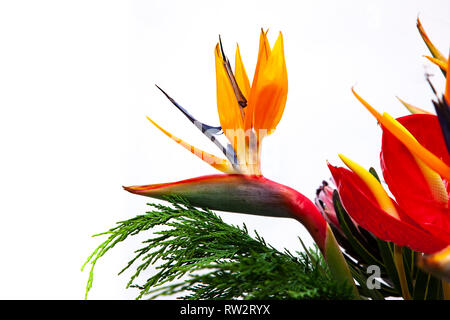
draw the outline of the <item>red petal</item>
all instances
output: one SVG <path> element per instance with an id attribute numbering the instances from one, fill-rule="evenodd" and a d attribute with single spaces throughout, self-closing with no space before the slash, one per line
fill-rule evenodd
<path id="1" fill-rule="evenodd" d="M 381 158 L 381 166 L 385 180 L 400 206 L 407 215 L 423 228 L 446 242 L 450 242 L 450 213 L 449 209 L 444 207 L 435 200 L 425 179 L 414 158 L 404 145 L 387 130 L 383 130 Z M 403 117 L 397 119 L 424 147 L 450 165 L 450 158 L 442 134 L 437 117 L 433 115 L 416 114 Z M 448 191 L 447 181 L 443 180 L 446 186 Z"/>
<path id="2" fill-rule="evenodd" d="M 391 241 L 401 246 L 407 246 L 416 251 L 422 252 L 430 254 L 438 251 L 448 245 L 446 243 L 438 239 L 426 231 L 407 221 L 396 219 L 381 209 L 376 202 L 372 194 L 362 180 L 354 173 L 344 168 L 328 165 L 331 172 L 336 183 L 342 204 L 350 216 L 362 227 L 373 233 L 377 237 L 385 241 Z M 402 219 L 406 216 L 399 206 L 396 206 L 397 211 Z"/>

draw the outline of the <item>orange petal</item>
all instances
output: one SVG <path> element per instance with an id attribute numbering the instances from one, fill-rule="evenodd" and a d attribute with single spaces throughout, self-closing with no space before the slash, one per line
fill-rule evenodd
<path id="1" fill-rule="evenodd" d="M 216 79 L 217 89 L 217 104 L 219 117 L 222 129 L 227 136 L 228 137 L 227 131 L 231 129 L 232 132 L 243 128 L 243 117 L 241 111 L 241 109 L 238 104 L 237 99 L 224 66 L 224 62 L 220 52 L 219 44 L 217 44 L 215 50 Z M 231 139 L 230 142 L 234 143 Z"/>
<path id="2" fill-rule="evenodd" d="M 246 129 L 254 128 L 257 133 L 262 130 L 266 130 L 269 135 L 276 127 L 281 119 L 286 103 L 288 88 L 288 83 L 286 66 L 284 54 L 284 46 L 281 32 L 267 60 L 260 67 L 258 71 L 258 80 L 252 85 L 250 97 L 248 104 L 249 109 L 247 112 L 245 124 Z"/>
<path id="3" fill-rule="evenodd" d="M 352 92 L 359 102 L 377 119 L 380 124 L 382 117 L 382 116 L 379 112 L 368 103 L 358 94 L 354 91 L 353 87 L 351 88 Z"/>
<path id="4" fill-rule="evenodd" d="M 440 60 L 433 57 L 427 56 L 424 57 L 426 58 L 430 61 L 436 65 L 443 71 L 446 73 L 448 69 L 448 64 L 443 61 Z"/>
<path id="5" fill-rule="evenodd" d="M 435 58 L 439 60 L 440 60 L 446 64 L 448 64 L 448 62 L 446 58 L 434 45 L 429 38 L 424 29 L 418 17 L 417 20 L 417 27 L 421 36 L 429 50 L 433 56 Z"/>
<path id="6" fill-rule="evenodd" d="M 249 97 L 250 91 L 250 82 L 243 63 L 241 57 L 241 56 L 238 44 L 236 48 L 235 63 L 235 77 L 238 85 L 246 99 L 250 98 Z"/>
<path id="7" fill-rule="evenodd" d="M 421 145 L 409 132 L 394 119 L 386 113 L 382 115 L 355 92 L 352 87 L 352 91 L 355 96 L 377 120 L 381 124 L 398 139 L 402 142 L 405 146 L 417 159 L 422 161 L 431 170 L 436 172 L 447 179 L 450 179 L 450 167 L 446 165 L 443 161 Z M 428 172 L 426 172 L 427 176 Z"/>
<path id="8" fill-rule="evenodd" d="M 252 87 L 255 86 L 259 79 L 260 70 L 264 68 L 265 64 L 266 64 L 271 53 L 271 50 L 270 45 L 265 32 L 261 29 L 260 39 L 259 44 L 259 48 L 257 64 L 256 66 L 252 84 Z"/>
<path id="9" fill-rule="evenodd" d="M 254 100 L 255 90 L 252 89 L 256 87 L 260 77 L 261 71 L 263 69 L 267 62 L 271 52 L 270 45 L 268 41 L 266 33 L 261 29 L 259 44 L 258 58 L 254 74 L 250 92 L 249 94 L 246 112 L 245 121 L 245 128 L 252 128 L 253 125 L 254 107 L 249 104 L 249 101 Z"/>
<path id="10" fill-rule="evenodd" d="M 201 159 L 216 169 L 225 173 L 236 173 L 236 171 L 228 160 L 220 158 L 216 156 L 199 149 L 185 142 L 181 139 L 173 135 L 161 127 L 151 119 L 147 117 L 148 120 L 166 135 L 170 138 Z"/>

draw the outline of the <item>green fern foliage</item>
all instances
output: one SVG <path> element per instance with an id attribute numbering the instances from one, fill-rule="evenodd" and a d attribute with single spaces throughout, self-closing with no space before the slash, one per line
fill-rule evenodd
<path id="1" fill-rule="evenodd" d="M 176 295 L 183 299 L 352 299 L 351 288 L 340 285 L 332 278 L 317 248 L 293 254 L 286 250 L 282 252 L 267 244 L 256 232 L 254 238 L 250 235 L 245 225 L 239 227 L 225 223 L 218 215 L 207 209 L 195 208 L 183 199 L 171 197 L 167 199 L 171 205 L 148 204 L 153 209 L 143 215 L 121 222 L 106 232 L 95 235 L 107 237 L 88 258 L 82 269 L 91 264 L 86 290 L 86 297 L 93 284 L 93 272 L 97 261 L 118 244 L 129 237 L 145 232 L 150 237 L 142 242 L 142 247 L 136 250 L 134 256 L 119 274 L 129 269 L 135 268 L 126 288 L 135 288 L 140 291 L 136 299 L 162 297 L 170 295 Z M 150 266 L 156 267 L 151 275 Z"/>

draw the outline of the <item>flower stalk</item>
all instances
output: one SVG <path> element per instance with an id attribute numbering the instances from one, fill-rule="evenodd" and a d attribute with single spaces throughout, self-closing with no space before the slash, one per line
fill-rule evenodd
<path id="1" fill-rule="evenodd" d="M 444 300 L 450 300 L 450 282 L 448 282 L 445 280 L 440 280 L 442 281 L 442 285 L 443 291 Z"/>
<path id="2" fill-rule="evenodd" d="M 406 278 L 404 265 L 403 260 L 403 247 L 398 245 L 394 244 L 394 259 L 395 265 L 399 279 L 403 298 L 406 300 L 410 300 L 412 299 L 411 295 L 409 291 L 407 279 Z"/>

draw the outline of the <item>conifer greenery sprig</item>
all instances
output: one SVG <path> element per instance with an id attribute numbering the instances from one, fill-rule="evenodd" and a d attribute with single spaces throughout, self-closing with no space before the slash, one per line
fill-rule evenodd
<path id="1" fill-rule="evenodd" d="M 93 283 L 93 271 L 98 260 L 119 243 L 139 233 L 148 232 L 151 237 L 142 242 L 144 246 L 135 251 L 135 255 L 118 274 L 136 265 L 135 271 L 126 287 L 139 289 L 138 300 L 144 297 L 151 298 L 176 294 L 183 294 L 182 299 L 352 299 L 352 289 L 337 283 L 332 277 L 326 265 L 317 249 L 298 252 L 294 255 L 287 251 L 281 252 L 269 245 L 255 231 L 255 238 L 250 236 L 245 225 L 240 227 L 227 224 L 216 214 L 210 210 L 195 208 L 182 198 L 168 198 L 170 206 L 149 203 L 153 210 L 128 220 L 118 222 L 116 227 L 94 236 L 109 236 L 106 240 L 97 247 L 84 264 L 82 271 L 89 262 L 91 266 L 86 289 L 86 298 Z M 142 283 L 138 283 L 138 277 L 152 265 L 156 265 L 156 272 Z"/>

